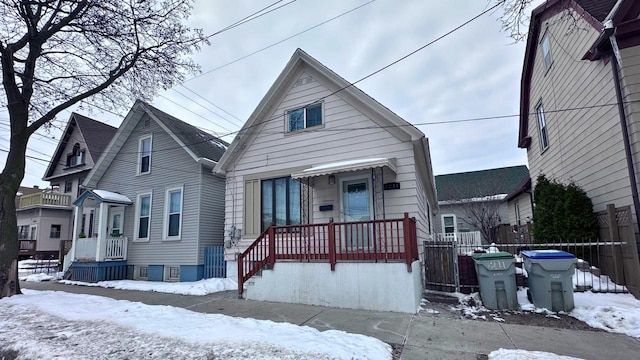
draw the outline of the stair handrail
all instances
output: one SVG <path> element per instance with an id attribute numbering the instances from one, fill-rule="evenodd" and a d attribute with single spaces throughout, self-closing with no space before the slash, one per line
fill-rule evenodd
<path id="1" fill-rule="evenodd" d="M 242 297 L 243 291 L 243 286 L 246 281 L 261 270 L 268 264 L 273 268 L 275 264 L 275 242 L 270 239 L 274 239 L 274 228 L 272 223 L 266 230 L 262 232 L 258 238 L 243 252 L 239 254 L 237 258 L 238 274 L 238 289 L 239 297 Z M 265 251 L 261 254 L 258 253 L 258 259 L 254 259 L 250 267 L 245 270 L 244 265 L 245 258 L 247 257 L 255 251 L 265 250 L 265 246 L 260 246 L 265 242 L 267 242 L 268 251 Z"/>

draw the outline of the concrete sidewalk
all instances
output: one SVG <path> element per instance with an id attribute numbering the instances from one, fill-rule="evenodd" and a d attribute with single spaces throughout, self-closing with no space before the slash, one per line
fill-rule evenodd
<path id="1" fill-rule="evenodd" d="M 492 351 L 501 348 L 544 351 L 586 359 L 623 359 L 636 357 L 640 352 L 640 341 L 627 336 L 602 332 L 559 329 L 545 327 L 516 325 L 485 321 L 461 320 L 454 313 L 444 311 L 434 315 L 425 312 L 415 315 L 396 313 L 332 308 L 316 306 L 253 301 L 237 299 L 237 292 L 223 292 L 200 296 L 187 296 L 152 292 L 130 291 L 59 284 L 50 282 L 34 283 L 21 282 L 21 286 L 27 289 L 64 291 L 72 293 L 91 294 L 122 300 L 137 301 L 152 305 L 167 305 L 185 308 L 196 312 L 225 314 L 232 316 L 285 322 L 313 327 L 319 330 L 335 329 L 372 336 L 402 349 L 401 359 L 483 359 Z"/>

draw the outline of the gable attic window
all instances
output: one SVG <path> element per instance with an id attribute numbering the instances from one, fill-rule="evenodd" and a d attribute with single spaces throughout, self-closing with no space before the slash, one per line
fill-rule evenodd
<path id="1" fill-rule="evenodd" d="M 322 125 L 322 104 L 320 103 L 293 110 L 287 111 L 288 127 L 287 126 L 288 132 L 292 132 L 308 128 Z"/>
<path id="2" fill-rule="evenodd" d="M 152 136 L 151 135 L 140 138 L 139 143 L 138 171 L 138 174 L 143 174 L 150 173 L 151 160 L 152 144 Z"/>
<path id="3" fill-rule="evenodd" d="M 550 68 L 553 62 L 552 56 L 550 48 L 550 44 L 548 34 L 546 32 L 542 39 L 541 45 L 544 62 L 546 71 L 548 71 Z"/>
<path id="4" fill-rule="evenodd" d="M 81 144 L 77 143 L 73 146 L 72 152 L 67 155 L 66 162 L 66 167 L 72 167 L 82 165 L 86 164 L 85 163 L 85 151 L 84 149 L 80 149 L 80 145 Z"/>
<path id="5" fill-rule="evenodd" d="M 536 112 L 538 121 L 538 125 L 540 138 L 541 152 L 545 151 L 549 147 L 548 137 L 545 118 L 544 113 L 542 102 L 536 108 Z"/>

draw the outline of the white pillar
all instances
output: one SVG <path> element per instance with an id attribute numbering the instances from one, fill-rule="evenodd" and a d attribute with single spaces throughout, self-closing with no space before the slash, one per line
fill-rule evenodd
<path id="1" fill-rule="evenodd" d="M 75 260 L 75 256 L 76 248 L 78 240 L 79 229 L 81 228 L 80 222 L 82 218 L 83 208 L 82 206 L 74 206 L 73 230 L 71 234 L 72 246 L 68 254 L 67 259 L 71 261 L 65 261 L 63 270 L 66 271 L 69 267 L 71 265 L 70 262 Z"/>
<path id="2" fill-rule="evenodd" d="M 98 230 L 98 235 L 96 245 L 96 261 L 104 261 L 104 257 L 106 252 L 106 241 L 108 229 L 108 213 L 109 207 L 108 203 L 102 202 L 99 207 Z"/>

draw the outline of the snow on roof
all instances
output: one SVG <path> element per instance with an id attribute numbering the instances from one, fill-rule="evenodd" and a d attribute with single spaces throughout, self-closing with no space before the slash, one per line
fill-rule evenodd
<path id="1" fill-rule="evenodd" d="M 125 203 L 131 204 L 132 202 L 127 196 L 113 192 L 108 191 L 104 190 L 99 190 L 95 189 L 97 190 L 91 190 L 95 195 L 99 197 L 104 201 L 108 202 Z"/>
<path id="2" fill-rule="evenodd" d="M 481 197 L 477 197 L 465 199 L 454 200 L 450 200 L 438 201 L 438 204 L 441 205 L 458 204 L 462 203 L 477 202 L 496 201 L 500 201 L 504 200 L 507 196 L 509 194 L 496 194 L 498 195 L 493 195 Z"/>

